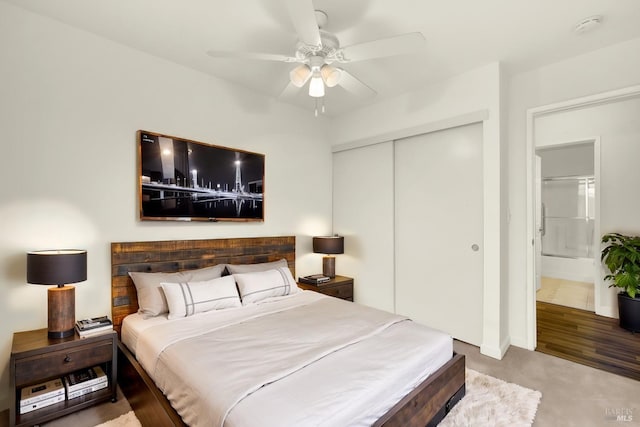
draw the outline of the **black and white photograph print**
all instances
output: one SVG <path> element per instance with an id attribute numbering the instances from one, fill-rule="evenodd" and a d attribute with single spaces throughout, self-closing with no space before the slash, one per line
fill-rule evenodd
<path id="1" fill-rule="evenodd" d="M 139 186 L 140 216 L 141 220 L 210 221 L 263 221 L 265 155 L 262 154 L 228 148 L 140 130 L 138 134 L 139 162 Z"/>

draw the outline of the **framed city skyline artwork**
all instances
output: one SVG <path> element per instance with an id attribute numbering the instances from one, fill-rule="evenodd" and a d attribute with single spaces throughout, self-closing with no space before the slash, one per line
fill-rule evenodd
<path id="1" fill-rule="evenodd" d="M 264 221 L 264 186 L 265 156 L 262 154 L 228 148 L 142 130 L 138 134 L 138 156 L 139 160 L 138 181 L 140 216 L 141 220 L 210 221 Z"/>

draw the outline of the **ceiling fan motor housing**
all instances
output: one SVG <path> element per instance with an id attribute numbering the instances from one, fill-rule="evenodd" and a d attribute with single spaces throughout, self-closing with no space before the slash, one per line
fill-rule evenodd
<path id="1" fill-rule="evenodd" d="M 321 30 L 320 29 L 321 46 L 310 45 L 302 42 L 297 43 L 296 57 L 300 60 L 305 60 L 308 58 L 315 56 L 319 56 L 325 58 L 327 63 L 338 60 L 340 46 L 338 38 L 334 34 Z"/>

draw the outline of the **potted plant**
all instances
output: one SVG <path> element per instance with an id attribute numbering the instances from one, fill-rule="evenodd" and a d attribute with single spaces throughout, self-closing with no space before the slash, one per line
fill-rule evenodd
<path id="1" fill-rule="evenodd" d="M 640 236 L 629 236 L 617 233 L 609 233 L 602 236 L 602 243 L 608 245 L 602 249 L 601 258 L 611 273 L 604 277 L 605 281 L 609 280 L 613 282 L 609 287 L 616 286 L 622 290 L 618 295 L 618 302 L 620 326 L 633 332 L 640 332 Z"/>

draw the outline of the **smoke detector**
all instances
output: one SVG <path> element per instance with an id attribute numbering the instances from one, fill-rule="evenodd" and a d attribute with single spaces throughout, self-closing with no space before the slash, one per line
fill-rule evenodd
<path id="1" fill-rule="evenodd" d="M 578 23 L 574 27 L 574 32 L 578 34 L 584 33 L 590 31 L 591 31 L 597 27 L 601 24 L 603 19 L 601 15 L 595 15 L 583 19 Z"/>

